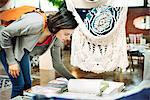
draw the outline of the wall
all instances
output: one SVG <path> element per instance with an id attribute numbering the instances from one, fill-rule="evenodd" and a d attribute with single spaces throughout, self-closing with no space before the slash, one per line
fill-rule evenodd
<path id="1" fill-rule="evenodd" d="M 140 7 L 142 8 L 130 7 L 128 10 L 127 21 L 126 25 L 126 29 L 127 35 L 130 34 L 134 34 L 143 33 L 145 35 L 150 35 L 150 30 L 143 30 L 135 28 L 133 24 L 133 20 L 137 17 L 146 15 L 150 15 L 150 8 L 146 8 L 142 7 L 144 8 Z"/>

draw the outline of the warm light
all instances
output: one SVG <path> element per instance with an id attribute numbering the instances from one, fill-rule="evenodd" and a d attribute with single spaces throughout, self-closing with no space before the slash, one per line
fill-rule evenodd
<path id="1" fill-rule="evenodd" d="M 135 28 L 142 29 L 150 29 L 150 16 L 141 16 L 139 17 L 134 19 L 133 24 L 135 27 Z"/>
<path id="2" fill-rule="evenodd" d="M 72 70 L 71 73 L 74 77 L 78 78 L 78 74 L 76 70 Z"/>

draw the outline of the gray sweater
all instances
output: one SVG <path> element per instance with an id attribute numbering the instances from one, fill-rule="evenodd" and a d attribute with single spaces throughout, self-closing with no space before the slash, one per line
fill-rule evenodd
<path id="1" fill-rule="evenodd" d="M 42 28 L 43 24 L 43 18 L 40 14 L 36 13 L 27 13 L 29 14 L 24 14 L 20 19 L 15 21 L 9 25 L 5 28 L 1 30 L 0 35 L 0 41 L 1 47 L 5 49 L 6 53 L 6 57 L 8 64 L 13 64 L 17 63 L 16 60 L 19 61 L 20 61 L 24 54 L 24 49 L 27 49 L 28 51 L 32 51 L 32 50 L 38 41 L 43 32 Z M 13 47 L 11 39 L 14 37 L 16 37 L 16 42 L 14 52 L 13 51 Z"/>
<path id="2" fill-rule="evenodd" d="M 15 21 L 9 25 L 5 28 L 0 31 L 0 44 L 3 49 L 5 49 L 6 53 L 6 57 L 8 64 L 15 64 L 22 59 L 22 58 L 24 54 L 24 49 L 26 49 L 30 52 L 31 52 L 37 43 L 39 39 L 43 32 L 43 26 L 44 20 L 42 16 L 40 14 L 36 13 L 27 13 L 29 14 L 24 14 L 20 19 Z M 54 39 L 53 43 L 51 45 L 51 50 L 52 56 L 53 66 L 57 71 L 68 79 L 70 78 L 74 78 L 67 70 L 64 66 L 61 60 L 60 55 L 60 51 L 61 43 L 58 39 Z M 11 39 L 14 37 L 16 37 L 16 41 L 14 50 L 13 52 L 13 47 Z"/>

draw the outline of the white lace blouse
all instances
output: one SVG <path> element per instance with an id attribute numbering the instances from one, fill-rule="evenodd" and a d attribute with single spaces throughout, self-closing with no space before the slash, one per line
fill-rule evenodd
<path id="1" fill-rule="evenodd" d="M 111 2 L 104 4 L 106 5 L 101 5 L 92 9 L 87 15 L 86 13 L 86 17 L 83 22 L 76 10 L 73 3 L 72 4 L 72 0 L 66 0 L 67 8 L 68 10 L 72 11 L 75 17 L 75 18 L 79 24 L 80 25 L 76 28 L 72 37 L 71 59 L 71 65 L 76 66 L 85 71 L 90 71 L 96 73 L 100 73 L 108 71 L 112 71 L 119 67 L 123 69 L 124 69 L 128 66 L 126 38 L 125 26 L 127 14 L 127 7 L 118 7 L 111 5 L 110 6 Z"/>

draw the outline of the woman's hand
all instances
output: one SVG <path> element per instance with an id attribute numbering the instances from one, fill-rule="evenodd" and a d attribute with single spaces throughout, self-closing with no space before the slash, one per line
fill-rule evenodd
<path id="1" fill-rule="evenodd" d="M 18 65 L 19 64 L 12 64 L 14 65 L 9 65 L 9 72 L 13 78 L 17 78 L 19 75 L 20 69 Z"/>

